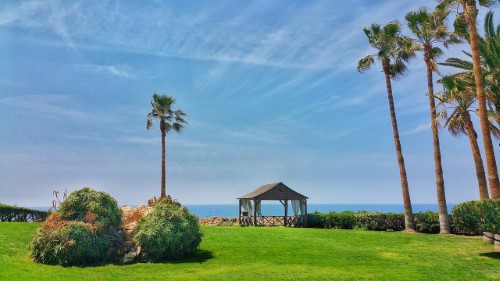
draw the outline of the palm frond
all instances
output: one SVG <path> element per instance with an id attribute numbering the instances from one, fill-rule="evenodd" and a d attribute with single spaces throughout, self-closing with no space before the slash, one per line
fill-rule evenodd
<path id="1" fill-rule="evenodd" d="M 371 67 L 374 63 L 374 59 L 372 55 L 369 55 L 365 57 L 358 61 L 357 71 L 362 73 L 363 72 L 371 68 Z"/>
<path id="2" fill-rule="evenodd" d="M 473 66 L 472 62 L 467 61 L 457 58 L 448 58 L 445 62 L 437 63 L 440 65 L 449 66 L 466 70 L 470 70 L 470 72 L 473 68 Z"/>
<path id="3" fill-rule="evenodd" d="M 390 65 L 390 72 L 391 78 L 396 79 L 396 80 L 403 77 L 407 74 L 407 67 L 403 60 L 396 60 L 395 62 Z"/>
<path id="4" fill-rule="evenodd" d="M 443 52 L 441 48 L 433 46 L 431 49 L 431 52 L 432 58 L 438 58 L 442 56 L 444 52 Z"/>
<path id="5" fill-rule="evenodd" d="M 464 13 L 457 13 L 455 20 L 453 24 L 454 28 L 454 33 L 468 41 L 469 41 L 468 31 L 466 19 Z"/>
<path id="6" fill-rule="evenodd" d="M 152 119 L 148 117 L 146 127 L 147 130 L 150 130 L 153 126 L 153 121 Z"/>
<path id="7" fill-rule="evenodd" d="M 383 31 L 385 36 L 391 38 L 389 37 L 394 37 L 398 35 L 400 33 L 401 29 L 401 24 L 397 21 L 391 21 L 383 27 Z"/>

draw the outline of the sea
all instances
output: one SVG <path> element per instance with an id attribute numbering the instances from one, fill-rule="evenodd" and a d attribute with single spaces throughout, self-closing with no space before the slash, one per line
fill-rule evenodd
<path id="1" fill-rule="evenodd" d="M 308 214 L 316 211 L 324 213 L 333 211 L 337 212 L 348 211 L 390 212 L 397 213 L 404 213 L 404 208 L 403 204 L 308 204 L 307 208 Z M 239 216 L 238 204 L 215 204 L 213 205 L 185 205 L 189 210 L 200 218 L 213 217 L 222 217 L 233 218 Z M 284 214 L 284 208 L 282 204 L 267 204 L 263 203 L 261 207 L 261 213 L 265 216 L 279 216 Z M 438 204 L 413 204 L 412 207 L 414 213 L 429 211 L 438 212 Z M 451 213 L 451 210 L 455 204 L 448 204 L 448 212 Z M 289 212 L 292 213 L 291 207 L 289 205 Z"/>
<path id="2" fill-rule="evenodd" d="M 348 211 L 390 212 L 397 213 L 403 213 L 404 209 L 403 204 L 308 204 L 307 208 L 308 214 L 316 211 L 324 213 L 333 211 L 337 212 Z M 192 205 L 184 205 L 194 214 L 200 218 L 214 217 L 235 218 L 239 216 L 238 204 L 216 204 Z M 261 207 L 261 213 L 265 216 L 280 216 L 284 214 L 284 208 L 282 204 L 268 203 L 263 203 Z M 429 211 L 438 212 L 438 204 L 413 204 L 412 207 L 414 213 Z M 41 210 L 48 210 L 48 207 L 31 207 L 32 209 Z M 457 204 L 448 204 L 448 212 L 451 213 L 451 209 Z M 289 212 L 292 213 L 291 207 L 289 205 Z"/>

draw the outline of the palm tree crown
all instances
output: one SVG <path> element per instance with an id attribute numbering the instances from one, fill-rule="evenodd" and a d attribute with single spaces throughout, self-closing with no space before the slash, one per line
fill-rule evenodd
<path id="1" fill-rule="evenodd" d="M 379 51 L 375 54 L 371 54 L 359 60 L 357 68 L 358 72 L 363 72 L 371 68 L 371 67 L 375 62 L 374 58 L 380 60 L 383 66 L 384 70 L 388 72 L 392 79 L 403 77 L 407 70 L 406 62 L 415 57 L 415 51 L 419 48 L 412 39 L 406 36 L 401 36 L 401 26 L 399 22 L 393 21 L 382 27 L 377 24 L 373 24 L 369 27 L 364 28 L 363 30 L 368 39 L 370 45 Z"/>
<path id="2" fill-rule="evenodd" d="M 159 95 L 155 93 L 153 95 L 153 100 L 151 101 L 152 111 L 148 114 L 147 119 L 147 123 L 146 127 L 148 130 L 152 128 L 154 119 L 158 119 L 163 123 L 164 128 L 162 129 L 162 124 L 160 125 L 160 130 L 164 130 L 167 133 L 173 130 L 178 133 L 182 132 L 184 124 L 187 124 L 187 121 L 183 118 L 187 116 L 181 109 L 173 110 L 172 107 L 175 103 L 175 99 L 173 97 L 165 95 Z"/>

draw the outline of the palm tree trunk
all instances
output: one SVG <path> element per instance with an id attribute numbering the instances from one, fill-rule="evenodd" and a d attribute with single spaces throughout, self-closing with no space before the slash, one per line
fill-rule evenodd
<path id="1" fill-rule="evenodd" d="M 389 66 L 388 62 L 383 62 L 383 68 L 385 76 L 390 113 L 395 145 L 400 173 L 401 184 L 404 204 L 405 224 L 405 231 L 415 231 L 413 214 L 406 172 L 402 150 L 399 136 L 396 116 L 392 92 L 392 88 L 390 78 Z"/>
<path id="2" fill-rule="evenodd" d="M 466 122 L 465 126 L 471 147 L 472 152 L 475 165 L 479 191 L 480 199 L 489 199 L 487 184 L 483 162 L 480 151 L 475 131 L 470 116 L 467 116 L 465 120 Z"/>
<path id="3" fill-rule="evenodd" d="M 166 135 L 165 122 L 162 118 L 160 121 L 160 127 L 162 139 L 162 163 L 161 186 L 161 198 L 166 197 L 166 163 L 165 165 L 166 159 L 166 144 L 165 146 Z"/>
<path id="4" fill-rule="evenodd" d="M 424 58 L 427 68 L 427 73 L 428 91 L 430 110 L 431 124 L 433 139 L 434 160 L 435 164 L 436 186 L 439 215 L 440 230 L 440 234 L 450 234 L 450 225 L 447 207 L 443 173 L 441 157 L 440 144 L 437 123 L 435 122 L 436 118 L 436 112 L 433 88 L 433 73 L 431 63 L 431 53 L 430 46 L 425 46 L 425 50 Z"/>
<path id="5" fill-rule="evenodd" d="M 486 101 L 486 97 L 482 72 L 480 65 L 480 58 L 478 36 L 476 24 L 477 15 L 476 0 L 472 1 L 465 1 L 464 6 L 465 17 L 467 22 L 473 63 L 473 71 L 475 80 L 480 122 L 487 167 L 488 173 L 488 178 L 492 199 L 500 198 L 500 185 L 495 157 L 489 126 L 489 122 L 487 114 Z"/>

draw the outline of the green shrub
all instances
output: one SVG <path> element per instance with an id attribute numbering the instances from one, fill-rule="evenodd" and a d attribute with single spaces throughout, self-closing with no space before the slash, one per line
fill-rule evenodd
<path id="1" fill-rule="evenodd" d="M 83 188 L 72 193 L 61 204 L 59 209 L 50 215 L 36 232 L 30 245 L 32 258 L 37 262 L 48 264 L 73 265 L 93 264 L 102 262 L 106 259 L 108 250 L 113 246 L 113 242 L 119 235 L 118 230 L 122 220 L 121 211 L 118 207 L 116 200 L 106 193 L 93 190 L 89 188 Z"/>
<path id="2" fill-rule="evenodd" d="M 146 255 L 145 259 L 156 261 L 172 260 L 181 258 L 192 254 L 197 248 L 201 241 L 202 236 L 197 217 L 193 215 L 184 207 L 164 202 L 160 202 L 155 204 L 151 213 L 141 219 L 135 231 L 135 236 Z"/>
<path id="3" fill-rule="evenodd" d="M 322 216 L 324 216 L 324 214 L 317 211 L 315 211 L 315 212 L 307 214 L 307 227 L 312 228 L 324 228 L 323 219 L 322 221 Z"/>
<path id="4" fill-rule="evenodd" d="M 102 233 L 96 233 L 92 230 L 91 226 L 82 222 L 71 222 L 60 228 L 38 228 L 31 243 L 32 257 L 36 262 L 47 264 L 74 265 L 79 265 L 100 263 L 106 259 L 106 250 L 109 248 L 110 242 L 109 236 Z"/>
<path id="5" fill-rule="evenodd" d="M 404 230 L 404 215 L 400 213 L 391 213 L 369 212 L 359 212 L 355 214 L 356 222 L 355 228 L 360 229 L 371 230 L 384 231 L 390 229 L 397 231 Z"/>
<path id="6" fill-rule="evenodd" d="M 422 233 L 439 233 L 440 231 L 439 214 L 431 211 L 428 211 L 424 212 L 414 213 L 414 220 L 416 228 L 416 231 Z"/>
<path id="7" fill-rule="evenodd" d="M 108 194 L 104 192 L 95 191 L 90 188 L 85 187 L 70 194 L 67 199 L 62 202 L 58 211 L 60 213 L 63 220 L 68 220 L 83 221 L 94 225 L 97 231 L 105 231 L 105 232 L 120 226 L 122 222 L 122 215 L 120 210 L 117 205 L 117 201 Z"/>
<path id="8" fill-rule="evenodd" d="M 34 210 L 26 208 L 13 206 L 8 205 L 0 203 L 0 222 L 22 222 L 33 221 L 37 222 L 44 221 L 48 217 L 49 213 L 46 211 Z"/>
<path id="9" fill-rule="evenodd" d="M 452 212 L 453 214 L 452 225 L 455 233 L 465 235 L 480 235 L 483 231 L 487 231 L 495 233 L 500 230 L 500 199 L 485 199 L 487 200 L 469 201 L 459 204 L 454 207 Z"/>
<path id="10" fill-rule="evenodd" d="M 482 219 L 480 225 L 481 230 L 494 233 L 500 233 L 500 199 L 495 199 L 491 200 L 481 200 L 480 211 L 482 215 Z"/>
<path id="11" fill-rule="evenodd" d="M 324 228 L 343 229 L 353 229 L 355 225 L 356 221 L 355 217 L 355 213 L 351 211 L 345 211 L 340 213 L 334 212 L 330 212 L 321 216 L 322 224 Z"/>
<path id="12" fill-rule="evenodd" d="M 468 201 L 457 205 L 453 207 L 452 212 L 453 216 L 452 221 L 453 228 L 455 234 L 468 235 L 480 235 L 481 233 L 480 227 L 481 217 L 479 206 L 481 201 Z"/>

